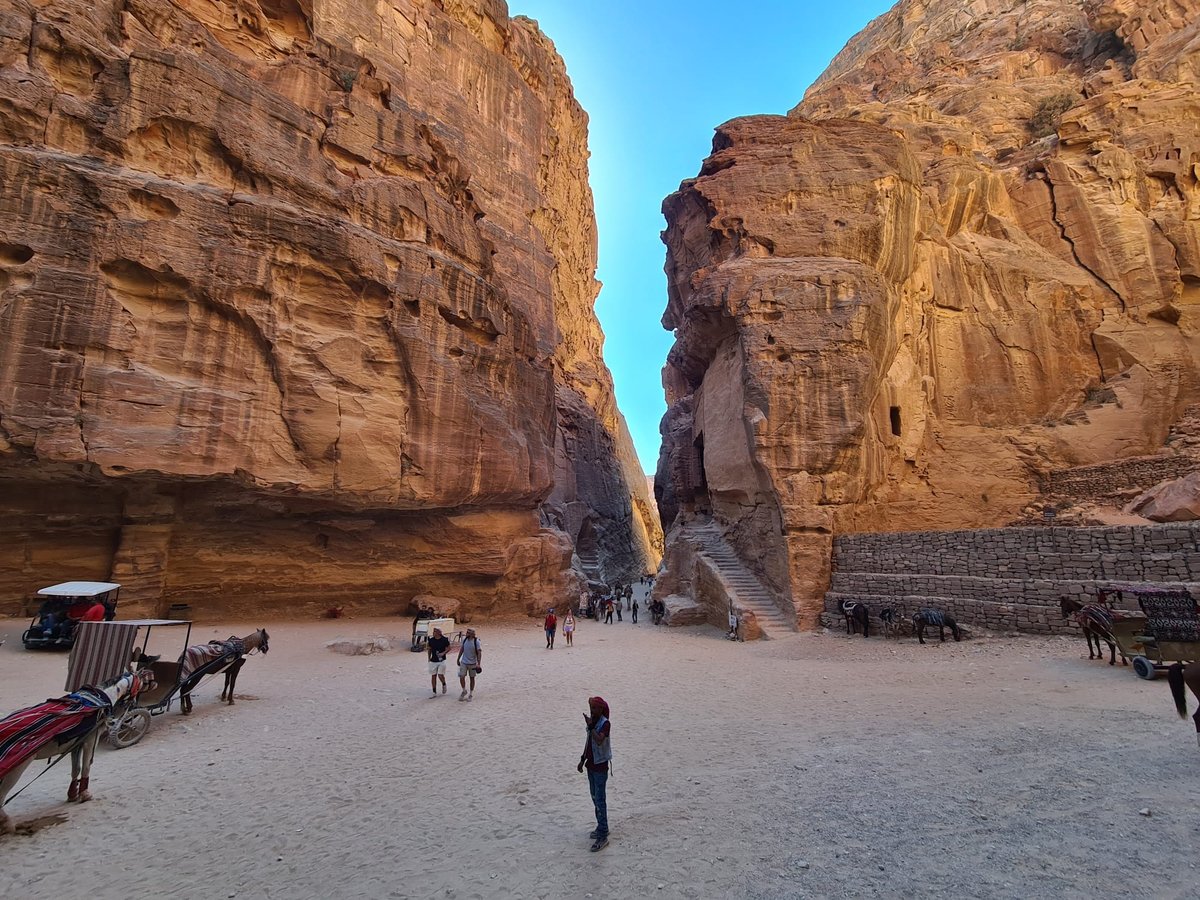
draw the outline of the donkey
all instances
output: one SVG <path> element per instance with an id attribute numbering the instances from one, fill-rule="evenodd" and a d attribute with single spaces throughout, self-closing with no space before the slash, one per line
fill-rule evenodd
<path id="1" fill-rule="evenodd" d="M 220 700 L 234 705 L 234 690 L 238 674 L 245 662 L 245 655 L 258 651 L 266 654 L 269 650 L 267 630 L 260 629 L 244 638 L 232 636 L 225 641 L 211 641 L 207 644 L 195 645 L 186 649 L 179 659 L 180 669 L 180 710 L 182 715 L 189 715 L 193 708 L 191 693 L 205 677 L 224 672 L 225 678 Z"/>
<path id="2" fill-rule="evenodd" d="M 1116 643 L 1112 634 L 1112 629 L 1115 618 L 1113 611 L 1103 602 L 1105 596 L 1102 592 L 1099 596 L 1101 602 L 1086 604 L 1065 595 L 1060 595 L 1060 609 L 1063 620 L 1072 617 L 1082 630 L 1088 645 L 1090 659 L 1103 659 L 1101 640 L 1108 644 L 1110 651 L 1110 665 L 1115 665 Z M 1128 665 L 1128 660 L 1122 652 L 1122 665 Z M 1093 641 L 1095 650 L 1093 655 Z"/>
<path id="3" fill-rule="evenodd" d="M 1168 668 L 1168 681 L 1179 717 L 1183 719 L 1187 717 L 1185 687 L 1189 687 L 1195 697 L 1200 701 L 1200 661 L 1188 663 L 1175 663 Z M 1200 744 L 1200 706 L 1192 717 L 1196 726 L 1198 746 Z"/>
<path id="4" fill-rule="evenodd" d="M 869 609 L 865 603 L 842 599 L 838 601 L 838 609 L 844 616 L 848 635 L 856 634 L 860 627 L 864 638 L 869 637 Z"/>
<path id="5" fill-rule="evenodd" d="M 13 834 L 16 826 L 3 810 L 8 795 L 28 766 L 36 759 L 47 759 L 71 753 L 72 775 L 67 797 L 69 802 L 86 802 L 93 799 L 89 789 L 90 771 L 97 743 L 111 715 L 120 715 L 142 690 L 153 687 L 153 673 L 146 668 L 135 672 L 128 672 L 99 688 L 85 687 L 71 694 L 17 711 L 0 721 L 0 834 Z"/>
<path id="6" fill-rule="evenodd" d="M 904 615 L 902 610 L 897 607 L 889 606 L 882 609 L 879 614 L 879 618 L 883 624 L 884 636 L 899 638 L 901 634 L 904 623 Z"/>
<path id="7" fill-rule="evenodd" d="M 925 644 L 923 637 L 926 627 L 935 626 L 939 628 L 940 641 L 945 643 L 945 628 L 950 627 L 955 641 L 961 641 L 961 635 L 959 627 L 954 617 L 940 610 L 931 608 L 922 608 L 917 611 L 913 618 L 914 627 L 920 644 Z"/>

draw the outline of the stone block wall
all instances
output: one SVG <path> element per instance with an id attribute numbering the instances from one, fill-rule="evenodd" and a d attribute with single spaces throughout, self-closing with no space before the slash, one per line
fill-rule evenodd
<path id="1" fill-rule="evenodd" d="M 1102 589 L 1125 583 L 1184 585 L 1200 597 L 1200 523 L 1175 523 L 1153 526 L 1122 526 L 1083 528 L 1041 527 L 939 532 L 852 534 L 835 538 L 831 587 L 825 598 L 826 613 L 836 618 L 839 599 L 865 601 L 875 616 L 884 605 L 897 605 L 910 615 L 920 606 L 934 606 L 954 615 L 963 623 L 992 629 L 1044 633 L 1073 633 L 1076 627 L 1060 617 L 1058 599 L 1063 593 L 1086 601 Z M 1124 606 L 1136 610 L 1136 601 L 1127 595 Z"/>
<path id="2" fill-rule="evenodd" d="M 1097 465 L 1076 467 L 1047 473 L 1041 480 L 1041 489 L 1044 494 L 1082 500 L 1095 500 L 1144 491 L 1163 481 L 1182 477 L 1200 468 L 1200 458 L 1190 455 L 1174 455 L 1135 458 Z"/>

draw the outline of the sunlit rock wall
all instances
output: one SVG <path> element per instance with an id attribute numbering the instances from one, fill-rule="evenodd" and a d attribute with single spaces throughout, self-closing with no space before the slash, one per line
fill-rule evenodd
<path id="1" fill-rule="evenodd" d="M 827 583 L 831 536 L 839 532 L 983 527 L 1006 524 L 1038 496 L 1039 476 L 1054 470 L 1157 452 L 1180 412 L 1200 395 L 1197 361 L 1200 300 L 1200 30 L 1200 3 L 1188 0 L 1149 3 L 986 0 L 903 1 L 852 40 L 788 117 L 751 117 L 723 124 L 700 174 L 665 201 L 669 303 L 662 323 L 677 334 L 663 377 L 669 404 L 656 488 L 666 526 L 712 515 L 783 605 L 793 604 L 802 623 L 815 624 Z"/>
<path id="2" fill-rule="evenodd" d="M 420 592 L 461 598 L 472 612 L 530 608 L 575 592 L 582 573 L 573 549 L 580 527 L 604 531 L 610 570 L 635 573 L 654 563 L 654 523 L 600 354 L 602 339 L 594 314 L 595 233 L 586 169 L 586 121 L 550 41 L 496 0 L 400 0 L 371 4 L 319 0 L 11 1 L 0 10 L 0 368 L 0 603 L 11 604 L 40 585 L 70 578 L 110 578 L 125 584 L 126 607 L 149 611 L 175 601 L 220 612 L 355 607 L 390 613 Z M 573 429 L 589 432 L 589 452 L 571 458 L 563 436 Z M 574 517 L 559 516 L 552 495 L 576 505 Z"/>

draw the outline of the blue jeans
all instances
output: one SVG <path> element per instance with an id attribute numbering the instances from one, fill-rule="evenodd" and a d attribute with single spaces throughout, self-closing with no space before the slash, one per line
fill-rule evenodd
<path id="1" fill-rule="evenodd" d="M 608 775 L 607 770 L 598 772 L 589 770 L 587 771 L 591 797 L 594 805 L 597 825 L 596 830 L 601 836 L 607 836 L 609 831 L 608 824 L 606 798 L 606 786 Z"/>

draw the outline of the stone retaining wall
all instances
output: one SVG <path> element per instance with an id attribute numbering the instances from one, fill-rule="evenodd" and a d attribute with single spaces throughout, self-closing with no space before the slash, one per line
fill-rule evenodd
<path id="1" fill-rule="evenodd" d="M 1039 633 L 1070 633 L 1076 626 L 1061 619 L 1057 600 L 1064 594 L 1086 600 L 1095 596 L 1096 591 L 1119 582 L 1184 585 L 1200 598 L 1200 523 L 1175 523 L 1156 526 L 1126 526 L 1083 528 L 1043 527 L 947 532 L 894 533 L 842 535 L 835 539 L 832 582 L 826 597 L 826 611 L 836 616 L 839 599 L 864 601 L 875 615 L 885 605 L 896 605 L 910 614 L 921 606 L 938 607 L 964 622 L 998 630 L 1015 630 Z M 1124 606 L 1136 610 L 1135 601 L 1128 597 Z"/>
<path id="2" fill-rule="evenodd" d="M 1191 455 L 1144 457 L 1091 466 L 1084 466 L 1047 473 L 1041 480 L 1041 489 L 1044 494 L 1077 499 L 1105 499 L 1119 495 L 1144 491 L 1163 481 L 1181 477 L 1200 468 L 1200 459 Z"/>

